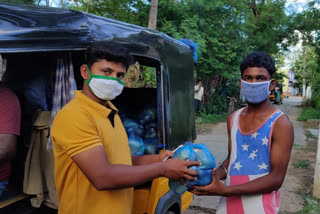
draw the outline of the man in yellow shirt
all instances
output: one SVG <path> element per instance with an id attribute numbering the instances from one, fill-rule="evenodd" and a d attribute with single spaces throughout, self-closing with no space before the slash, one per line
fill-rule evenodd
<path id="1" fill-rule="evenodd" d="M 137 157 L 131 157 L 127 136 L 118 114 L 118 110 L 114 107 L 110 101 L 120 94 L 123 88 L 124 77 L 129 65 L 133 63 L 133 57 L 125 47 L 113 42 L 101 42 L 90 45 L 86 52 L 86 63 L 80 67 L 81 75 L 84 79 L 83 91 L 76 91 L 75 98 L 64 107 L 57 115 L 52 126 L 51 135 L 54 146 L 55 164 L 55 177 L 58 194 L 60 201 L 59 214 L 104 214 L 108 213 L 115 214 L 131 214 L 133 198 L 133 187 L 144 183 L 160 176 L 166 177 L 184 182 L 184 179 L 195 179 L 197 173 L 187 168 L 192 165 L 199 165 L 199 162 L 185 161 L 173 158 L 166 161 L 161 161 L 167 156 L 173 156 L 172 152 L 168 151 L 159 155 L 152 155 Z"/>

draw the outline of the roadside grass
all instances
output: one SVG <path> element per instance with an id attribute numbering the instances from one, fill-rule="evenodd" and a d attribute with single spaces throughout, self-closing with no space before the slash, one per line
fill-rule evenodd
<path id="1" fill-rule="evenodd" d="M 298 194 L 303 198 L 304 202 L 304 208 L 296 213 L 300 214 L 313 214 L 320 213 L 320 200 L 312 196 L 311 193 L 305 193 L 301 191 L 300 190 Z"/>
<path id="2" fill-rule="evenodd" d="M 305 121 L 311 119 L 320 119 L 320 110 L 310 107 L 303 107 L 302 111 L 298 118 L 297 117 L 297 121 Z"/>
<path id="3" fill-rule="evenodd" d="M 227 118 L 227 113 L 215 114 L 206 114 L 200 113 L 200 116 L 196 117 L 195 123 L 196 125 L 196 132 L 199 134 L 204 133 L 208 133 L 211 128 L 211 125 L 217 123 L 221 122 L 225 122 Z"/>
<path id="4" fill-rule="evenodd" d="M 224 112 L 220 114 L 202 114 L 201 112 L 200 116 L 203 118 L 203 122 L 206 123 L 217 123 L 226 121 L 227 117 L 227 113 Z"/>
<path id="5" fill-rule="evenodd" d="M 293 144 L 293 148 L 297 150 L 301 150 L 302 151 L 307 149 L 303 146 L 298 144 Z"/>
<path id="6" fill-rule="evenodd" d="M 313 169 L 311 165 L 311 162 L 308 160 L 300 160 L 297 162 L 293 163 L 293 165 L 295 168 L 299 168 L 304 169 L 311 170 Z"/>

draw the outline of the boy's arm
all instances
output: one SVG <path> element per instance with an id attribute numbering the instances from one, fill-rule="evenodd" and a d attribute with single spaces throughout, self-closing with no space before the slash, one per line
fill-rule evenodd
<path id="1" fill-rule="evenodd" d="M 267 175 L 257 179 L 244 184 L 231 186 L 225 186 L 218 178 L 215 174 L 215 170 L 213 170 L 213 182 L 207 186 L 201 187 L 193 187 L 192 193 L 199 195 L 219 195 L 224 196 L 245 195 L 267 193 L 280 188 L 284 180 L 289 161 L 294 138 L 294 132 L 293 127 L 290 121 L 284 114 L 276 122 L 273 129 L 271 150 L 270 155 L 270 173 Z"/>

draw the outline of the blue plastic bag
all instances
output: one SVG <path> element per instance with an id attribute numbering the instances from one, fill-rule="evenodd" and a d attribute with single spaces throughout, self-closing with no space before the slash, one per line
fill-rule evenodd
<path id="1" fill-rule="evenodd" d="M 149 109 L 144 109 L 138 113 L 137 121 L 141 124 L 144 125 L 155 121 L 156 119 L 156 109 L 154 108 L 147 108 Z"/>
<path id="2" fill-rule="evenodd" d="M 122 117 L 122 121 L 123 125 L 125 128 L 128 135 L 129 131 L 131 131 L 132 128 L 134 131 L 134 135 L 139 137 L 142 138 L 145 134 L 144 126 L 139 124 L 134 120 L 126 117 Z"/>
<path id="3" fill-rule="evenodd" d="M 131 155 L 136 156 L 140 156 L 144 154 L 145 150 L 145 145 L 142 139 L 142 138 L 139 137 L 134 135 L 134 131 L 133 129 L 129 129 L 128 132 L 128 141 L 131 153 Z"/>
<path id="4" fill-rule="evenodd" d="M 149 155 L 152 154 L 157 154 L 158 152 L 158 139 L 156 138 L 149 138 L 144 140 L 145 148 L 145 154 Z"/>
<path id="5" fill-rule="evenodd" d="M 190 186 L 204 186 L 210 184 L 212 181 L 212 169 L 216 167 L 215 159 L 211 152 L 207 146 L 203 144 L 193 144 L 190 142 L 186 142 L 183 147 L 179 148 L 174 154 L 173 158 L 178 158 L 184 160 L 199 161 L 203 164 L 200 166 L 191 166 L 190 169 L 198 172 L 197 180 L 194 181 L 190 180 L 186 180 L 186 186 L 177 181 L 173 180 L 169 180 L 169 188 L 178 194 L 182 194 L 187 191 Z"/>

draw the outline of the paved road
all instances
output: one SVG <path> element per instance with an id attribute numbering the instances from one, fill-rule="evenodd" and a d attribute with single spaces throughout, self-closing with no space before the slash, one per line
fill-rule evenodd
<path id="1" fill-rule="evenodd" d="M 226 158 L 227 154 L 227 127 L 226 123 L 220 123 L 215 125 L 210 133 L 206 135 L 198 135 L 197 142 L 206 144 L 210 149 L 216 158 L 217 165 L 219 166 L 224 159 Z M 304 134 L 303 123 L 296 121 L 297 116 L 299 116 L 301 109 L 299 108 L 293 108 L 301 104 L 302 98 L 300 97 L 291 97 L 284 100 L 282 105 L 276 105 L 277 109 L 278 108 L 288 115 L 292 122 L 294 126 L 295 130 L 295 144 L 305 145 L 305 140 L 306 138 Z M 216 196 L 194 196 L 194 200 L 190 208 L 188 208 L 183 214 L 200 214 L 215 213 L 216 208 L 217 209 L 220 197 Z M 197 210 L 198 207 L 203 208 L 208 208 L 201 211 Z"/>

